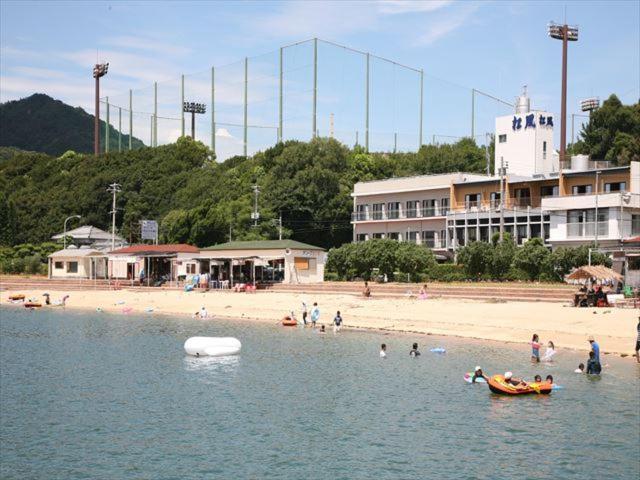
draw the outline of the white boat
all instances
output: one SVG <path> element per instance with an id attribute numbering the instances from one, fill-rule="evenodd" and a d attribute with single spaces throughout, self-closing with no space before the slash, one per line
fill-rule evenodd
<path id="1" fill-rule="evenodd" d="M 240 353 L 241 347 L 241 342 L 237 339 L 233 337 L 191 337 L 185 341 L 184 348 L 187 354 L 195 356 L 221 356 L 236 355 Z"/>

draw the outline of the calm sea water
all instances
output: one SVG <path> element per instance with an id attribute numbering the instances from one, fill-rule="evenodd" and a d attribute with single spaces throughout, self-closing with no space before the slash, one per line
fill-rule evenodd
<path id="1" fill-rule="evenodd" d="M 561 350 L 553 367 L 530 365 L 526 347 L 434 337 L 417 337 L 424 355 L 415 360 L 408 357 L 412 336 L 357 332 L 319 335 L 307 330 L 244 322 L 200 321 L 182 318 L 75 313 L 70 311 L 27 311 L 7 308 L 0 309 L 0 477 L 4 479 L 223 479 L 332 479 L 477 478 L 636 479 L 640 477 L 640 368 L 634 363 L 610 357 L 602 379 L 594 380 L 571 372 L 585 355 Z M 491 373 L 510 371 L 527 376 L 552 373 L 564 388 L 547 396 L 508 398 L 492 395 L 485 385 L 467 385 L 461 377 L 478 363 Z M 193 335 L 236 336 L 243 342 L 242 355 L 223 359 L 185 357 L 182 346 L 185 339 Z M 388 343 L 389 356 L 385 361 L 378 358 L 379 343 Z M 435 345 L 447 348 L 445 356 L 428 352 Z"/>

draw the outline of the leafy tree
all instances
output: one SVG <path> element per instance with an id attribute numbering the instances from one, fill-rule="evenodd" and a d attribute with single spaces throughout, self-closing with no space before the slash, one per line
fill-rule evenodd
<path id="1" fill-rule="evenodd" d="M 460 250 L 457 256 L 457 263 L 464 265 L 466 274 L 471 278 L 478 279 L 488 271 L 492 262 L 493 253 L 493 249 L 491 244 L 484 242 L 477 241 L 475 242 L 471 242 Z"/>
<path id="2" fill-rule="evenodd" d="M 601 107 L 591 113 L 589 122 L 584 126 L 580 135 L 581 139 L 573 146 L 572 151 L 576 153 L 589 154 L 592 158 L 607 160 L 620 165 L 627 165 L 631 161 L 640 161 L 640 102 L 632 105 L 623 105 L 616 95 L 612 95 L 604 101 Z"/>
<path id="3" fill-rule="evenodd" d="M 426 272 L 434 268 L 436 263 L 435 258 L 431 250 L 415 243 L 404 242 L 398 244 L 395 254 L 396 267 L 398 271 L 404 274 L 409 274 L 412 281 L 418 281 L 418 274 Z"/>
<path id="4" fill-rule="evenodd" d="M 532 238 L 525 243 L 522 247 L 517 250 L 514 259 L 514 266 L 526 274 L 530 281 L 538 279 L 550 254 L 549 250 L 544 245 L 542 239 L 538 238 Z"/>
<path id="5" fill-rule="evenodd" d="M 499 237 L 495 238 L 495 242 L 492 241 L 493 249 L 489 271 L 491 278 L 498 280 L 504 279 L 512 266 L 517 248 L 511 236 L 508 232 L 505 232 L 501 243 L 498 239 Z"/>

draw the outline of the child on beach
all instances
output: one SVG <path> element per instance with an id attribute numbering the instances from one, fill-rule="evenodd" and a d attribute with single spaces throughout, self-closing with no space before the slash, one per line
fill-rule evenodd
<path id="1" fill-rule="evenodd" d="M 386 344 L 382 344 L 381 346 L 380 355 L 379 353 L 380 358 L 385 358 L 387 357 L 386 350 Z"/>
<path id="2" fill-rule="evenodd" d="M 531 360 L 535 363 L 539 363 L 540 361 L 540 354 L 539 352 L 542 345 L 539 342 L 539 338 L 538 334 L 534 334 L 530 343 L 532 348 Z"/>
<path id="3" fill-rule="evenodd" d="M 336 333 L 341 330 L 342 318 L 340 312 L 341 311 L 337 311 L 337 313 L 333 321 L 333 329 L 334 333 Z"/>
<path id="4" fill-rule="evenodd" d="M 418 298 L 421 300 L 426 300 L 427 298 L 427 286 L 426 284 L 422 286 L 419 292 Z"/>
<path id="5" fill-rule="evenodd" d="M 311 312 L 311 317 L 312 327 L 315 328 L 316 324 L 319 319 L 320 311 L 317 305 L 317 302 L 314 302 L 312 311 Z"/>

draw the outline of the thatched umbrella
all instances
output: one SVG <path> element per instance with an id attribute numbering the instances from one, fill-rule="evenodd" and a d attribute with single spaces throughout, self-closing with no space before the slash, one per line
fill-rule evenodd
<path id="1" fill-rule="evenodd" d="M 623 279 L 622 275 L 607 267 L 600 265 L 594 265 L 590 266 L 586 265 L 578 268 L 566 277 L 566 281 L 585 281 L 591 279 L 602 282 L 603 281 L 622 281 Z"/>

